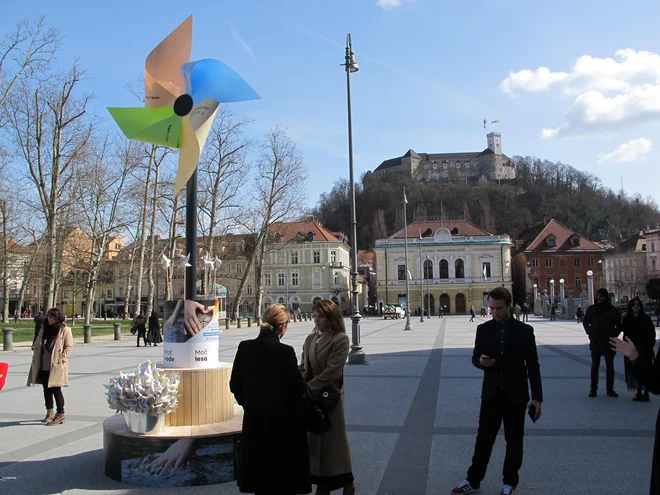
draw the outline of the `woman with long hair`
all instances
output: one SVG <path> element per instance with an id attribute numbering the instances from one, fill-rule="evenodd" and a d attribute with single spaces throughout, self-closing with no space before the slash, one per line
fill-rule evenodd
<path id="1" fill-rule="evenodd" d="M 53 308 L 48 311 L 45 319 L 32 347 L 33 356 L 28 378 L 27 386 L 40 383 L 43 387 L 46 411 L 46 415 L 43 421 L 49 426 L 65 423 L 65 402 L 61 387 L 69 387 L 68 372 L 68 358 L 72 349 L 72 333 L 70 329 L 65 323 L 65 316 L 59 308 Z M 54 409 L 54 401 L 56 406 L 56 412 Z"/>
<path id="2" fill-rule="evenodd" d="M 280 341 L 287 331 L 290 315 L 288 310 L 281 304 L 269 305 L 264 312 L 259 334 L 256 339 L 241 342 L 236 353 L 230 381 L 230 388 L 237 401 L 244 409 L 241 448 L 241 461 L 237 477 L 237 483 L 241 493 L 254 493 L 258 495 L 289 495 L 310 493 L 311 489 L 307 440 L 304 418 L 303 397 L 306 392 L 306 386 L 300 373 L 294 349 Z"/>
<path id="3" fill-rule="evenodd" d="M 163 341 L 161 334 L 161 329 L 159 316 L 157 311 L 154 309 L 149 317 L 148 324 L 147 342 L 155 346 Z"/>
<path id="4" fill-rule="evenodd" d="M 631 340 L 640 356 L 649 363 L 653 363 L 653 351 L 655 343 L 655 328 L 651 319 L 644 311 L 642 301 L 636 297 L 629 301 L 626 314 L 623 319 L 622 325 L 622 329 L 624 333 L 624 338 L 627 337 Z M 637 393 L 633 399 L 634 401 L 649 402 L 649 388 L 643 385 L 635 376 L 633 366 L 629 359 L 625 358 L 625 379 L 629 391 L 637 390 Z"/>
<path id="5" fill-rule="evenodd" d="M 343 372 L 349 351 L 349 339 L 346 332 L 343 318 L 337 305 L 329 300 L 323 300 L 313 305 L 314 331 L 306 338 L 303 348 L 302 362 L 300 366 L 305 380 L 314 396 L 336 398 L 336 403 L 329 404 L 329 416 L 332 427 L 324 433 L 319 435 L 309 433 L 310 466 L 312 483 L 317 485 L 316 495 L 329 495 L 332 490 L 343 489 L 343 495 L 354 495 L 355 491 L 350 450 L 346 428 L 344 407 Z"/>

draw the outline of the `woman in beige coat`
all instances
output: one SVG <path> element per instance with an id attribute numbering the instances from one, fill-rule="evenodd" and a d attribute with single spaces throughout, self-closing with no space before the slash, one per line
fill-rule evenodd
<path id="1" fill-rule="evenodd" d="M 328 300 L 323 300 L 314 305 L 313 310 L 315 329 L 306 339 L 303 348 L 301 368 L 304 377 L 314 395 L 318 396 L 325 390 L 339 392 L 339 399 L 337 405 L 329 414 L 332 426 L 330 430 L 320 435 L 309 433 L 310 466 L 312 483 L 317 485 L 316 495 L 330 495 L 331 491 L 343 488 L 343 495 L 354 495 L 355 491 L 350 452 L 346 428 L 344 408 L 343 371 L 349 351 L 349 339 L 346 333 L 344 321 L 336 304 Z"/>
<path id="2" fill-rule="evenodd" d="M 44 421 L 47 426 L 62 424 L 65 420 L 65 403 L 61 387 L 69 386 L 68 373 L 68 358 L 72 349 L 72 333 L 65 323 L 65 316 L 59 308 L 53 308 L 48 311 L 42 327 L 33 345 L 33 356 L 28 378 L 28 386 L 39 383 L 43 385 L 45 404 L 47 412 Z M 57 408 L 56 415 L 53 407 L 53 397 Z"/>

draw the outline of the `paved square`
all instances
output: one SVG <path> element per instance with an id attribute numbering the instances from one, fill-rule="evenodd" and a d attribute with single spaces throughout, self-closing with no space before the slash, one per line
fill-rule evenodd
<path id="1" fill-rule="evenodd" d="M 476 429 L 482 373 L 470 363 L 475 326 L 467 317 L 412 319 L 413 332 L 403 332 L 405 321 L 371 318 L 362 321 L 362 340 L 369 364 L 362 366 L 347 366 L 345 373 L 346 413 L 358 494 L 368 495 L 423 495 L 448 494 L 455 483 L 463 479 L 471 459 Z M 590 361 L 585 333 L 575 322 L 553 321 L 531 318 L 537 337 L 545 399 L 542 419 L 537 424 L 527 423 L 524 458 L 519 494 L 562 495 L 569 493 L 616 495 L 623 493 L 648 493 L 655 423 L 660 398 L 653 397 L 650 403 L 633 403 L 623 380 L 623 362 L 620 356 L 615 359 L 617 399 L 604 397 L 604 369 L 598 399 L 588 399 Z M 32 352 L 24 347 L 15 352 L 0 352 L 0 360 L 10 364 L 6 386 L 0 395 L 0 495 L 98 492 L 113 494 L 177 493 L 230 495 L 239 493 L 234 483 L 204 487 L 162 489 L 135 487 L 110 480 L 103 474 L 102 421 L 112 414 L 105 401 L 103 383 L 122 370 L 129 370 L 147 359 L 157 362 L 162 360 L 162 347 L 135 347 L 134 338 L 125 335 L 121 343 L 99 338 L 89 346 L 76 341 L 70 361 L 70 387 L 66 389 L 67 424 L 47 429 L 37 421 L 45 415 L 41 387 L 25 387 Z M 481 493 L 499 494 L 505 439 L 499 435 Z M 228 330 L 221 334 L 220 359 L 231 363 L 239 341 L 256 336 L 257 327 Z M 312 322 L 292 323 L 284 341 L 300 352 L 303 341 L 312 328 Z"/>

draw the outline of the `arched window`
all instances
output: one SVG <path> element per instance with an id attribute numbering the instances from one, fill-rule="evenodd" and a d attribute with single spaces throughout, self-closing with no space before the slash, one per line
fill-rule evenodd
<path id="1" fill-rule="evenodd" d="M 433 265 L 431 260 L 425 260 L 424 263 L 424 276 L 423 274 L 424 279 L 433 279 Z"/>
<path id="2" fill-rule="evenodd" d="M 439 273 L 440 271 L 440 279 L 448 279 L 449 277 L 448 261 L 444 259 L 440 261 L 440 268 Z"/>
<path id="3" fill-rule="evenodd" d="M 455 262 L 455 278 L 464 278 L 464 261 L 461 259 L 457 259 Z"/>

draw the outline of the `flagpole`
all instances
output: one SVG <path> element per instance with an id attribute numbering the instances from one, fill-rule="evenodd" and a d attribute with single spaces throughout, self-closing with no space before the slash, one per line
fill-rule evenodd
<path id="1" fill-rule="evenodd" d="M 404 246 L 405 268 L 406 292 L 406 324 L 403 331 L 409 331 L 413 329 L 410 322 L 410 314 L 409 291 L 409 279 L 410 273 L 408 269 L 408 261 L 407 238 L 407 200 L 405 192 L 405 185 L 403 190 L 404 226 Z"/>
<path id="2" fill-rule="evenodd" d="M 420 322 L 424 322 L 424 312 L 423 289 L 423 281 L 424 279 L 422 269 L 422 256 L 421 244 L 422 237 L 420 229 L 418 238 L 419 250 L 419 262 L 420 268 L 419 272 L 420 272 L 419 278 L 420 288 L 420 305 L 421 311 Z"/>

